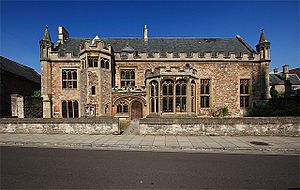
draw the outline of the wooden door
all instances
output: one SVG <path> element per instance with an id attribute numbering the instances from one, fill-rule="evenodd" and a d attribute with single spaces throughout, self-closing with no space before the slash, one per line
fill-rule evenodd
<path id="1" fill-rule="evenodd" d="M 132 120 L 140 118 L 143 116 L 142 111 L 143 113 L 142 108 L 142 104 L 138 101 L 136 101 L 132 103 L 131 112 L 131 118 Z"/>

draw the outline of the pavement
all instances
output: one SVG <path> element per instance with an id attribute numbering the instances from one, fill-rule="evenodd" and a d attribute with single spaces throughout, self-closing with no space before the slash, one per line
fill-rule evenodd
<path id="1" fill-rule="evenodd" d="M 300 137 L 259 136 L 169 136 L 139 135 L 82 135 L 60 134 L 0 134 L 0 146 L 14 146 L 37 147 L 54 148 L 77 149 L 88 149 L 111 150 L 134 151 L 147 151 L 170 152 L 184 152 L 197 153 L 201 152 L 212 153 L 228 153 L 273 154 L 281 154 L 300 155 Z"/>

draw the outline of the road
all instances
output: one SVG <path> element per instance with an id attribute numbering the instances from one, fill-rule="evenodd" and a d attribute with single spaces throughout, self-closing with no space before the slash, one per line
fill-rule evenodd
<path id="1" fill-rule="evenodd" d="M 220 189 L 229 188 L 258 188 L 262 189 L 271 188 L 293 188 L 300 187 L 299 182 L 299 156 L 275 155 L 257 155 L 249 154 L 241 155 L 237 154 L 189 153 L 136 152 L 116 151 L 82 150 L 75 150 L 43 148 L 7 147 L 1 147 L 1 188 L 81 188 L 95 188 L 100 189 L 105 188 L 132 189 L 151 188 L 155 189 L 164 188 L 172 189 L 176 188 L 189 189 L 216 188 Z"/>

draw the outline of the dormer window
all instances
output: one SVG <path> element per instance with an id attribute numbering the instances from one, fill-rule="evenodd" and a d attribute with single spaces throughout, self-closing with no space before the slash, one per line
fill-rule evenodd
<path id="1" fill-rule="evenodd" d="M 121 57 L 125 57 L 129 54 L 126 52 L 121 52 L 120 55 Z"/>

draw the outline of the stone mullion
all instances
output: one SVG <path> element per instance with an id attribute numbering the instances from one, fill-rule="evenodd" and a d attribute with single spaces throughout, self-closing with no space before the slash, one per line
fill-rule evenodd
<path id="1" fill-rule="evenodd" d="M 187 105 L 186 109 L 186 112 L 189 114 L 191 114 L 191 84 L 190 80 L 191 79 L 187 80 L 186 89 L 186 107 Z"/>
<path id="2" fill-rule="evenodd" d="M 161 78 L 157 79 L 158 84 L 157 82 L 158 87 L 157 96 L 158 110 L 156 110 L 158 114 L 159 113 L 161 112 L 161 107 L 160 109 L 161 103 L 160 105 L 161 101 L 160 102 L 161 96 L 160 92 L 161 88 L 161 79 L 159 79 Z M 156 108 L 156 105 L 155 106 Z"/>

